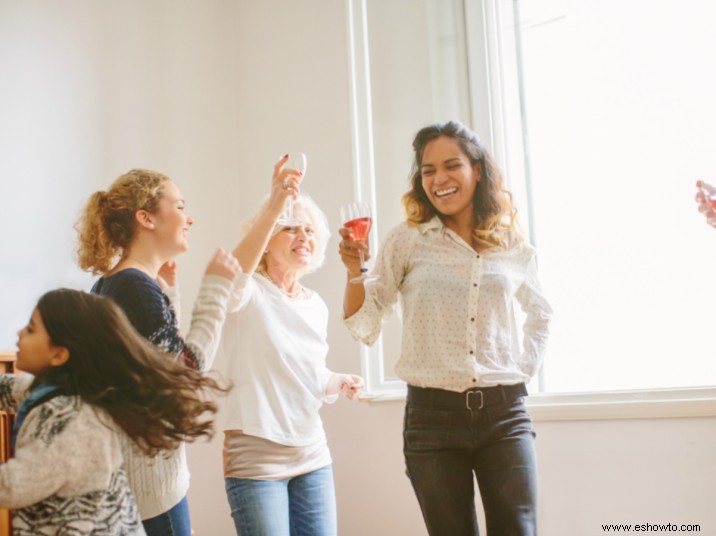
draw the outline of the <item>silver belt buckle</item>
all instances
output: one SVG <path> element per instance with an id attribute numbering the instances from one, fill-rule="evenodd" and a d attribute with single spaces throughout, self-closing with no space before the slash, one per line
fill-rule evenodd
<path id="1" fill-rule="evenodd" d="M 466 408 L 469 410 L 479 410 L 483 409 L 484 405 L 484 398 L 483 393 L 480 389 L 476 391 L 468 391 L 466 395 Z M 470 401 L 470 395 L 478 395 L 478 393 L 480 398 L 479 403 L 479 407 L 472 407 Z"/>

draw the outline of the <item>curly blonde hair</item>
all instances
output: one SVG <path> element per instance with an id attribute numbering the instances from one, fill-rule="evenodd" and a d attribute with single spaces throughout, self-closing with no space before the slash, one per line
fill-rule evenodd
<path id="1" fill-rule="evenodd" d="M 401 197 L 408 224 L 415 225 L 429 221 L 436 215 L 442 219 L 443 215 L 432 205 L 422 185 L 421 163 L 424 151 L 428 143 L 440 137 L 448 137 L 456 141 L 473 166 L 479 166 L 480 180 L 477 184 L 473 200 L 473 209 L 475 225 L 473 235 L 479 250 L 500 249 L 508 249 L 515 243 L 521 242 L 522 238 L 517 226 L 516 213 L 510 192 L 504 189 L 502 175 L 494 159 L 481 143 L 474 133 L 457 121 L 451 121 L 444 123 L 437 123 L 421 129 L 414 138 L 413 147 L 415 156 L 410 181 L 411 189 Z"/>
<path id="2" fill-rule="evenodd" d="M 144 169 L 133 169 L 119 177 L 108 190 L 95 192 L 89 199 L 74 227 L 78 234 L 78 244 L 76 252 L 79 265 L 84 271 L 91 271 L 93 275 L 105 274 L 112 268 L 121 254 L 129 247 L 135 234 L 137 223 L 135 217 L 137 211 L 144 210 L 150 213 L 155 213 L 162 195 L 164 183 L 170 179 L 161 173 Z"/>

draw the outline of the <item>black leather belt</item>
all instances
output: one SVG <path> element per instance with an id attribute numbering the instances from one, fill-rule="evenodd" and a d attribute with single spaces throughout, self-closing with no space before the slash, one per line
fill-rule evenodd
<path id="1" fill-rule="evenodd" d="M 528 394 L 524 382 L 512 385 L 500 385 L 489 387 L 475 388 L 462 392 L 456 392 L 434 388 L 422 388 L 408 385 L 407 400 L 409 404 L 442 408 L 469 410 L 479 410 L 492 405 L 508 402 L 517 398 Z"/>

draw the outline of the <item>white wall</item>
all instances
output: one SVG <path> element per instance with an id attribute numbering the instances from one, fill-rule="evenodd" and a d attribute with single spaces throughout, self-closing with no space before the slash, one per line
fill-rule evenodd
<path id="1" fill-rule="evenodd" d="M 191 251 L 179 258 L 185 324 L 202 270 L 214 246 L 232 247 L 239 222 L 250 215 L 267 190 L 273 161 L 290 147 L 300 146 L 310 159 L 305 188 L 325 210 L 334 229 L 338 227 L 338 207 L 352 196 L 349 96 L 344 2 L 337 0 L 251 2 L 247 0 L 117 1 L 70 0 L 65 2 L 0 0 L 0 223 L 0 288 L 3 304 L 0 320 L 0 346 L 13 347 L 15 330 L 23 323 L 39 292 L 60 285 L 88 288 L 92 279 L 73 268 L 71 226 L 84 199 L 131 167 L 152 167 L 169 174 L 178 183 L 197 222 L 191 232 Z M 658 419 L 645 421 L 537 422 L 541 495 L 540 508 L 542 534 L 550 536 L 601 535 L 601 523 L 671 522 L 700 523 L 704 534 L 716 531 L 716 515 L 710 503 L 715 495 L 713 448 L 716 442 L 716 419 Z M 402 468 L 402 403 L 352 404 L 342 400 L 322 411 L 334 458 L 341 535 L 425 535 L 418 507 Z M 233 533 L 221 477 L 221 436 L 209 443 L 190 446 L 190 461 L 193 477 L 189 503 L 198 536 L 219 536 Z M 339 321 L 343 277 L 333 239 L 325 267 L 306 281 L 323 295 L 333 313 L 329 328 L 330 364 L 335 370 L 357 371 L 360 352 Z"/>

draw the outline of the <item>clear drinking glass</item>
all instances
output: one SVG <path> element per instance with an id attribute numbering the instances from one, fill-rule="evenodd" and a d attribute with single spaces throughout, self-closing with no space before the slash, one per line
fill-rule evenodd
<path id="1" fill-rule="evenodd" d="M 372 224 L 372 218 L 370 206 L 366 203 L 362 202 L 354 202 L 343 206 L 341 209 L 341 219 L 344 227 L 350 229 L 354 240 L 364 242 L 367 240 Z M 360 252 L 361 275 L 350 280 L 351 283 L 359 284 L 363 282 L 377 280 L 377 276 L 368 274 L 368 269 L 365 265 L 364 255 Z"/>
<path id="2" fill-rule="evenodd" d="M 307 159 L 305 153 L 301 152 L 292 152 L 284 165 L 284 168 L 291 168 L 295 169 L 301 173 L 301 179 L 305 178 L 307 166 Z M 293 205 L 293 197 L 288 197 L 286 201 L 286 207 L 278 221 L 279 224 L 285 226 L 296 226 L 302 224 L 302 222 L 294 216 Z"/>

